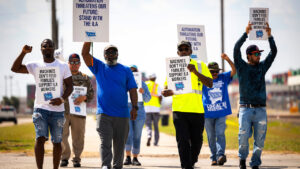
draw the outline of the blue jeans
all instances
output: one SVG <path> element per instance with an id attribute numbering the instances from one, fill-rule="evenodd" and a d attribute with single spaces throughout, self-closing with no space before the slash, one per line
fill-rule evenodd
<path id="1" fill-rule="evenodd" d="M 33 122 L 35 126 L 36 139 L 40 137 L 45 137 L 48 141 L 49 134 L 49 130 L 50 128 L 51 140 L 54 143 L 60 143 L 62 140 L 62 134 L 65 120 L 64 117 L 64 112 L 58 112 L 50 111 L 38 108 L 35 108 L 32 116 Z"/>
<path id="2" fill-rule="evenodd" d="M 226 116 L 218 118 L 205 118 L 205 127 L 207 135 L 209 146 L 211 152 L 211 156 L 210 157 L 212 161 L 217 161 L 218 158 L 225 155 L 226 140 L 225 139 L 226 120 Z"/>
<path id="3" fill-rule="evenodd" d="M 140 148 L 141 138 L 143 126 L 145 122 L 145 118 L 141 119 L 131 120 L 129 122 L 129 132 L 125 147 L 126 152 L 127 151 L 131 151 L 132 149 L 132 154 L 139 154 L 140 152 Z"/>
<path id="4" fill-rule="evenodd" d="M 239 158 L 243 160 L 245 160 L 247 157 L 249 153 L 249 144 L 248 140 L 252 135 L 253 132 L 254 138 L 253 154 L 250 162 L 250 166 L 259 166 L 261 163 L 261 155 L 266 135 L 267 127 L 267 118 L 266 109 L 265 107 L 255 108 L 247 108 L 241 107 L 239 111 Z"/>

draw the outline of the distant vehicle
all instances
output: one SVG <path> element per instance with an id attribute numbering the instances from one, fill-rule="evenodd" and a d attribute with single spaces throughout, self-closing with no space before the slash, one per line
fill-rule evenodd
<path id="1" fill-rule="evenodd" d="M 13 121 L 16 125 L 17 123 L 16 111 L 14 107 L 10 106 L 3 106 L 2 108 L 1 106 L 0 117 L 0 123 L 2 123 L 2 121 Z"/>

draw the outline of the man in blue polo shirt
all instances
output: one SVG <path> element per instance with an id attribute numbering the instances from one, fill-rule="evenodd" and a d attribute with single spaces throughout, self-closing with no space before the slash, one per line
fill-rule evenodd
<path id="1" fill-rule="evenodd" d="M 266 99 L 266 92 L 265 75 L 268 70 L 271 66 L 276 56 L 277 52 L 277 48 L 273 37 L 271 34 L 271 30 L 267 22 L 266 30 L 268 37 L 268 39 L 271 50 L 267 56 L 266 59 L 260 62 L 260 57 L 263 50 L 259 50 L 259 49 L 256 45 L 252 45 L 248 46 L 246 50 L 247 58 L 248 62 L 245 62 L 242 58 L 240 49 L 241 47 L 248 37 L 247 33 L 248 34 L 252 28 L 250 22 L 246 28 L 246 32 L 242 36 L 236 43 L 234 49 L 234 63 L 237 70 L 239 82 L 240 99 L 239 120 L 239 147 L 240 169 L 246 169 L 246 159 L 249 153 L 249 144 L 248 140 L 252 135 L 253 132 L 254 138 L 254 142 L 252 158 L 251 157 L 250 166 L 254 169 L 258 169 L 261 163 L 261 155 L 266 135 L 267 127 Z"/>
<path id="2" fill-rule="evenodd" d="M 97 104 L 98 106 L 96 116 L 97 114 L 97 130 L 101 141 L 100 152 L 102 163 L 102 169 L 110 169 L 112 159 L 113 157 L 113 169 L 120 169 L 123 167 L 124 151 L 129 129 L 129 117 L 134 120 L 136 119 L 138 107 L 137 104 L 137 86 L 132 72 L 130 68 L 122 65 L 117 62 L 118 56 L 118 48 L 112 45 L 107 46 L 104 50 L 104 58 L 106 63 L 102 62 L 89 54 L 91 42 L 85 42 L 82 49 L 82 55 L 85 62 L 91 72 L 95 75 L 97 83 Z M 129 90 L 132 107 L 130 114 L 128 108 L 128 98 L 127 93 Z M 111 149 L 113 141 L 113 156 Z"/>
<path id="3" fill-rule="evenodd" d="M 225 72 L 219 74 L 220 69 L 218 64 L 216 62 L 212 62 L 208 64 L 208 68 L 212 74 L 213 80 L 213 87 L 209 88 L 203 85 L 203 103 L 205 111 L 205 127 L 207 135 L 209 146 L 211 153 L 210 157 L 212 161 L 211 165 L 223 165 L 227 160 L 225 154 L 226 142 L 225 138 L 226 120 L 226 115 L 232 114 L 228 93 L 228 84 L 232 81 L 232 77 L 236 74 L 236 70 L 234 64 L 224 52 L 221 56 L 221 58 L 227 61 L 231 67 L 232 71 Z"/>

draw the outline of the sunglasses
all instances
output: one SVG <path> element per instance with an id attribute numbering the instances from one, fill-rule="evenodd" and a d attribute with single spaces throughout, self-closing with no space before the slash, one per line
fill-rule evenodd
<path id="1" fill-rule="evenodd" d="M 219 73 L 219 70 L 210 70 L 211 74 Z"/>
<path id="2" fill-rule="evenodd" d="M 119 51 L 113 50 L 109 51 L 105 51 L 105 55 L 116 55 L 118 52 Z"/>
<path id="3" fill-rule="evenodd" d="M 261 54 L 260 52 L 255 52 L 257 53 L 252 53 L 253 55 L 257 57 L 262 55 Z"/>
<path id="4" fill-rule="evenodd" d="M 80 61 L 70 61 L 69 63 L 72 65 L 76 65 L 80 64 Z"/>
<path id="5" fill-rule="evenodd" d="M 189 51 L 189 48 L 179 48 L 178 50 L 181 52 L 185 51 Z"/>
<path id="6" fill-rule="evenodd" d="M 43 44 L 42 47 L 45 48 L 53 48 L 54 46 L 50 44 Z"/>

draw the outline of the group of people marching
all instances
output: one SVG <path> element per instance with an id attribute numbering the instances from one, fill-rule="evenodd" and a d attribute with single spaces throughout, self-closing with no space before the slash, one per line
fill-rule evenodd
<path id="1" fill-rule="evenodd" d="M 198 159 L 202 145 L 204 128 L 206 129 L 211 156 L 211 165 L 223 165 L 227 160 L 225 153 L 226 143 L 225 135 L 226 123 L 226 116 L 232 113 L 227 88 L 233 77 L 237 73 L 239 82 L 240 98 L 239 121 L 239 146 L 238 155 L 240 159 L 239 168 L 246 169 L 246 159 L 249 153 L 249 139 L 253 133 L 254 139 L 253 154 L 249 165 L 254 169 L 258 169 L 261 164 L 261 155 L 266 135 L 267 127 L 265 75 L 272 64 L 277 53 L 277 49 L 268 23 L 266 29 L 271 50 L 264 61 L 260 61 L 262 51 L 255 45 L 248 46 L 246 50 L 247 61 L 243 60 L 240 48 L 246 40 L 251 29 L 251 24 L 249 23 L 244 34 L 235 44 L 233 56 L 234 62 L 225 54 L 221 54 L 221 58 L 227 61 L 231 67 L 231 71 L 220 73 L 221 69 L 216 62 L 212 62 L 207 65 L 203 62 L 191 59 L 187 67 L 191 74 L 192 93 L 174 94 L 166 82 L 163 91 L 155 81 L 157 76 L 153 73 L 147 82 L 143 82 L 139 90 L 132 72 L 138 72 L 138 68 L 135 64 L 128 67 L 118 63 L 118 47 L 111 45 L 104 48 L 104 62 L 98 59 L 90 54 L 91 42 L 84 42 L 81 53 L 83 61 L 96 78 L 97 88 L 97 110 L 96 115 L 97 125 L 96 129 L 100 137 L 101 142 L 100 147 L 101 165 L 102 169 L 121 169 L 125 165 L 141 165 L 138 159 L 140 151 L 141 136 L 143 125 L 146 124 L 147 134 L 147 146 L 150 146 L 152 137 L 152 122 L 154 127 L 154 146 L 158 145 L 159 136 L 158 125 L 160 106 L 163 97 L 172 96 L 172 102 L 173 120 L 176 132 L 176 139 L 182 169 L 193 169 Z M 77 96 L 73 104 L 78 105 L 92 100 L 95 92 L 88 76 L 80 72 L 81 60 L 80 56 L 74 53 L 70 55 L 67 64 L 54 58 L 55 45 L 51 39 L 44 39 L 41 44 L 41 50 L 44 61 L 22 64 L 24 56 L 32 51 L 32 46 L 25 45 L 12 66 L 11 71 L 18 73 L 31 73 L 37 82 L 39 76 L 37 70 L 41 68 L 57 67 L 59 71 L 60 97 L 50 99 L 48 103 L 41 103 L 36 99 L 34 104 L 33 119 L 36 134 L 35 155 L 37 167 L 43 169 L 44 144 L 47 140 L 50 132 L 53 145 L 53 168 L 64 167 L 68 165 L 71 154 L 68 138 L 71 127 L 72 142 L 74 156 L 73 161 L 73 167 L 81 167 L 81 155 L 84 145 L 84 140 L 86 117 L 70 113 L 69 102 L 68 98 L 73 91 L 73 86 L 83 86 L 87 88 L 86 95 Z M 192 55 L 192 44 L 187 41 L 181 41 L 177 46 L 177 53 L 179 57 Z M 142 94 L 143 101 L 138 103 L 138 92 Z M 127 156 L 124 162 L 124 149 Z M 128 103 L 128 92 L 130 101 Z"/>

